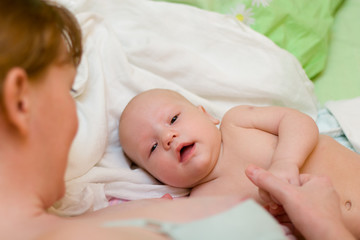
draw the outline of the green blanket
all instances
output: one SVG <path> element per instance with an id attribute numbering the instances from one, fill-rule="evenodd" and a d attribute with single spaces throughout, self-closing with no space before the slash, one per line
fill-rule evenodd
<path id="1" fill-rule="evenodd" d="M 348 98 L 360 97 L 360 15 L 360 0 L 346 0 L 337 13 L 333 26 L 330 33 L 331 41 L 326 68 L 324 70 L 318 77 L 314 79 L 315 87 L 315 92 L 321 103 L 331 100 L 350 99 Z"/>

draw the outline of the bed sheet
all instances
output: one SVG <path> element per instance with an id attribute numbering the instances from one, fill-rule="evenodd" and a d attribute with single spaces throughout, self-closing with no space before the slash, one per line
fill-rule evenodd
<path id="1" fill-rule="evenodd" d="M 334 115 L 346 137 L 356 152 L 360 153 L 360 96 L 355 98 L 345 99 L 341 100 L 327 101 L 324 106 Z"/>
<path id="2" fill-rule="evenodd" d="M 357 23 L 360 21 L 360 2 L 356 0 L 304 0 L 300 1 L 294 0 L 229 0 L 225 1 L 219 0 L 157 0 L 191 5 L 208 10 L 235 16 L 255 30 L 265 35 L 271 39 L 278 45 L 296 56 L 305 70 L 309 78 L 315 82 L 315 92 L 321 105 L 330 100 L 338 100 L 352 98 L 360 96 L 360 29 Z"/>
<path id="3" fill-rule="evenodd" d="M 72 11 L 79 21 L 83 31 L 84 41 L 84 55 L 73 87 L 77 90 L 76 100 L 79 122 L 79 129 L 71 149 L 66 176 L 66 184 L 67 190 L 64 198 L 53 206 L 50 211 L 62 215 L 76 215 L 108 206 L 110 198 L 130 200 L 144 198 L 159 197 L 166 193 L 171 193 L 174 197 L 187 195 L 188 190 L 169 187 L 161 184 L 141 169 L 133 167 L 123 154 L 118 139 L 118 120 L 125 105 L 137 93 L 152 88 L 169 88 L 180 92 L 196 104 L 203 105 L 210 113 L 219 118 L 230 108 L 239 104 L 249 104 L 261 106 L 278 105 L 296 108 L 316 119 L 318 102 L 313 91 L 313 84 L 306 75 L 300 63 L 293 55 L 279 47 L 266 37 L 258 33 L 233 17 L 185 5 L 145 0 L 107 0 L 105 5 L 103 1 L 93 0 L 57 0 Z"/>
<path id="4" fill-rule="evenodd" d="M 334 21 L 335 16 L 339 7 L 343 4 L 344 0 L 246 0 L 229 0 L 225 1 L 221 0 L 156 0 L 192 5 L 204 9 L 236 17 L 239 21 L 243 22 L 256 31 L 268 37 L 279 46 L 293 54 L 299 60 L 303 67 L 309 78 L 312 79 L 322 72 L 326 65 L 330 39 L 329 33 Z"/>

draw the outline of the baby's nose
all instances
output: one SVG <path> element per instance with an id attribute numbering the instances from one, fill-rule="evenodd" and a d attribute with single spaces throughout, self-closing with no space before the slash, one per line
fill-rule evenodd
<path id="1" fill-rule="evenodd" d="M 166 150 L 170 149 L 171 145 L 172 141 L 173 143 L 174 137 L 175 139 L 178 135 L 175 131 L 169 130 L 170 131 L 165 131 L 163 135 L 163 145 Z"/>

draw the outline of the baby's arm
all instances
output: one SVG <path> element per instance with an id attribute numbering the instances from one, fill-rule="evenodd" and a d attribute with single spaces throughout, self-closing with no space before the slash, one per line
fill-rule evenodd
<path id="1" fill-rule="evenodd" d="M 238 106 L 230 110 L 225 117 L 230 119 L 236 126 L 244 128 L 252 128 L 261 130 L 278 136 L 278 141 L 277 146 L 273 155 L 269 171 L 280 178 L 294 184 L 299 185 L 299 181 L 298 177 L 299 173 L 299 169 L 303 164 L 305 160 L 317 144 L 319 134 L 317 126 L 313 119 L 307 115 L 296 110 L 288 108 L 275 106 L 267 107 Z"/>

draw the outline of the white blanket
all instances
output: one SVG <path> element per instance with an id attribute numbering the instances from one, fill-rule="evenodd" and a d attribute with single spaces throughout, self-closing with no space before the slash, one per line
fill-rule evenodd
<path id="1" fill-rule="evenodd" d="M 108 198 L 133 199 L 159 197 L 166 193 L 170 193 L 174 196 L 183 196 L 189 192 L 185 189 L 177 189 L 162 185 L 141 169 L 132 169 L 131 164 L 124 156 L 118 141 L 118 120 L 125 105 L 137 93 L 152 88 L 167 88 L 177 90 L 196 104 L 201 104 L 211 113 L 219 118 L 232 106 L 240 104 L 251 104 L 261 106 L 276 104 L 295 108 L 315 118 L 317 111 L 317 103 L 313 90 L 313 84 L 306 76 L 298 61 L 290 54 L 278 47 L 265 37 L 255 32 L 232 17 L 206 11 L 183 5 L 142 0 L 57 0 L 73 11 L 80 23 L 83 31 L 85 52 L 80 66 L 74 87 L 79 92 L 76 97 L 79 121 L 79 130 L 71 149 L 66 177 L 67 189 L 66 196 L 52 207 L 51 211 L 65 215 L 76 215 L 108 206 Z"/>
<path id="2" fill-rule="evenodd" d="M 355 150 L 360 153 L 360 97 L 357 98 L 327 102 L 325 105 L 331 112 L 337 120 L 343 131 L 351 144 Z"/>

